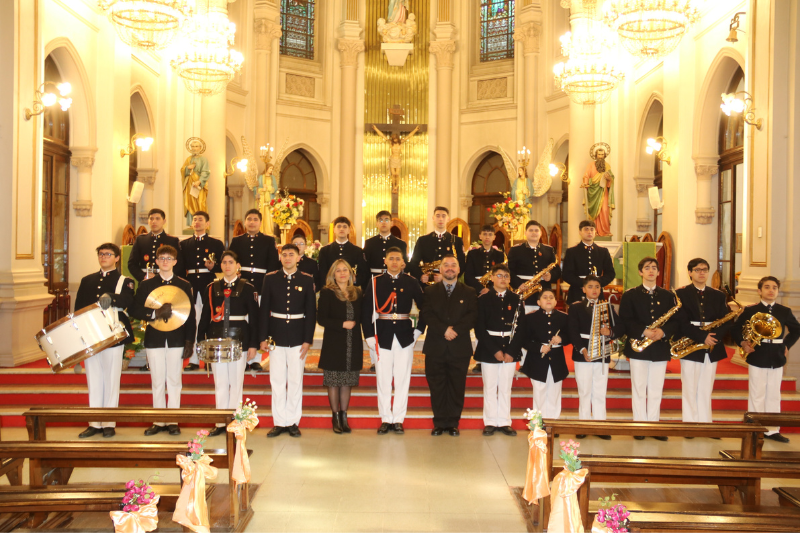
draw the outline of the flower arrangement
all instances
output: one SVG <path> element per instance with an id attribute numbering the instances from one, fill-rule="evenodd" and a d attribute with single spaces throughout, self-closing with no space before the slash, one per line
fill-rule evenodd
<path id="1" fill-rule="evenodd" d="M 305 255 L 309 258 L 314 260 L 318 260 L 319 254 L 322 246 L 319 240 L 317 240 L 310 244 L 306 248 Z"/>
<path id="2" fill-rule="evenodd" d="M 144 329 L 140 320 L 133 318 L 131 320 L 131 325 L 133 333 L 134 342 L 125 344 L 123 354 L 123 358 L 129 360 L 129 361 L 135 357 L 137 352 L 144 350 Z"/>
<path id="3" fill-rule="evenodd" d="M 109 512 L 114 526 L 115 533 L 142 533 L 156 530 L 158 526 L 158 512 L 157 505 L 160 499 L 148 482 L 141 480 L 131 480 L 126 483 L 126 493 L 120 505 L 121 510 Z"/>
<path id="4" fill-rule="evenodd" d="M 506 229 L 511 232 L 515 231 L 523 219 L 529 215 L 531 206 L 518 201 L 512 200 L 509 193 L 503 193 L 504 200 L 495 204 L 486 210 Z"/>
<path id="5" fill-rule="evenodd" d="M 628 527 L 630 523 L 629 518 L 630 514 L 625 505 L 618 503 L 612 506 L 611 502 L 616 500 L 616 493 L 609 496 L 599 499 L 601 506 L 596 516 L 596 520 L 607 528 L 610 533 L 628 533 Z"/>
<path id="6" fill-rule="evenodd" d="M 247 420 L 251 420 L 253 417 L 258 418 L 258 416 L 256 413 L 257 407 L 256 403 L 248 398 L 246 398 L 244 402 L 240 402 L 239 406 L 234 413 L 235 420 L 242 422 Z"/>
<path id="7" fill-rule="evenodd" d="M 532 431 L 536 428 L 543 429 L 543 420 L 542 415 L 540 410 L 534 409 L 526 409 L 526 418 L 528 421 L 528 429 Z"/>
<path id="8" fill-rule="evenodd" d="M 274 223 L 281 227 L 288 225 L 290 226 L 296 223 L 297 219 L 303 215 L 305 200 L 288 193 L 288 189 L 284 189 L 277 193 L 275 197 L 269 203 Z"/>
<path id="9" fill-rule="evenodd" d="M 560 444 L 561 449 L 560 458 L 564 461 L 566 469 L 573 473 L 578 471 L 582 467 L 580 459 L 578 458 L 580 443 L 571 439 L 567 442 L 561 441 Z"/>
<path id="10" fill-rule="evenodd" d="M 199 460 L 202 456 L 204 452 L 204 444 L 210 432 L 206 430 L 201 430 L 197 432 L 197 436 L 193 438 L 193 440 L 187 443 L 193 461 Z"/>
<path id="11" fill-rule="evenodd" d="M 126 512 L 138 512 L 141 506 L 146 505 L 151 503 L 155 497 L 155 491 L 141 479 L 139 481 L 131 480 L 126 483 L 126 487 L 127 491 L 122 501 L 122 510 Z"/>

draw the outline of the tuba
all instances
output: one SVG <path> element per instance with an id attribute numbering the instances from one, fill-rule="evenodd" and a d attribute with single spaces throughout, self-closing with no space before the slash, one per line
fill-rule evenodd
<path id="1" fill-rule="evenodd" d="M 519 286 L 515 292 L 520 296 L 522 300 L 525 300 L 532 295 L 542 290 L 542 287 L 540 282 L 543 276 L 559 264 L 558 259 L 552 263 L 543 269 L 529 280 L 526 281 Z"/>
<path id="2" fill-rule="evenodd" d="M 711 350 L 712 346 L 708 345 L 695 343 L 688 337 L 684 337 L 676 341 L 670 341 L 671 346 L 670 351 L 672 359 L 681 359 L 687 355 L 696 351 L 703 350 Z M 744 309 L 741 303 L 732 298 L 732 301 L 738 306 L 738 310 L 732 311 L 721 318 L 700 328 L 703 331 L 710 331 L 718 327 L 722 324 L 737 319 Z"/>
<path id="3" fill-rule="evenodd" d="M 743 324 L 742 334 L 745 341 L 749 341 L 754 347 L 759 345 L 763 339 L 771 340 L 780 337 L 782 333 L 782 325 L 775 317 L 767 313 L 760 312 L 755 314 Z M 747 353 L 742 355 L 746 360 Z"/>
<path id="4" fill-rule="evenodd" d="M 675 290 L 670 291 L 675 295 L 676 305 L 652 323 L 645 329 L 653 329 L 661 327 L 663 325 L 681 308 L 682 304 L 675 291 Z M 656 341 L 647 338 L 630 340 L 631 348 L 639 354 Z"/>

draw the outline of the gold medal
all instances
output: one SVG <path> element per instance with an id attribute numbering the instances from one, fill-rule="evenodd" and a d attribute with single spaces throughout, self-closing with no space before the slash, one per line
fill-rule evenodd
<path id="1" fill-rule="evenodd" d="M 300 286 L 296 286 L 296 290 L 297 290 L 301 292 L 302 292 L 303 288 Z"/>

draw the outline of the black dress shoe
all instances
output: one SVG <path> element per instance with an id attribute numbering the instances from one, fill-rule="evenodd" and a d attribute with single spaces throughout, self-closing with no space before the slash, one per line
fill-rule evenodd
<path id="1" fill-rule="evenodd" d="M 455 427 L 452 427 L 447 430 L 449 435 L 454 437 L 458 437 L 460 434 L 460 433 L 459 429 Z"/>
<path id="2" fill-rule="evenodd" d="M 668 437 L 666 436 L 654 436 L 653 438 L 655 439 L 663 442 L 668 440 Z"/>
<path id="3" fill-rule="evenodd" d="M 397 434 L 404 434 L 404 428 L 402 423 L 395 423 L 393 426 L 394 433 Z"/>
<path id="4" fill-rule="evenodd" d="M 484 427 L 482 435 L 485 436 L 490 436 L 494 435 L 494 434 L 497 429 L 498 428 L 495 426 L 488 425 Z"/>
<path id="5" fill-rule="evenodd" d="M 263 371 L 263 368 L 259 362 L 253 362 L 248 365 L 249 370 L 258 372 Z"/>
<path id="6" fill-rule="evenodd" d="M 301 437 L 301 432 L 296 424 L 294 424 L 288 428 L 289 436 L 297 438 Z"/>
<path id="7" fill-rule="evenodd" d="M 686 436 L 683 438 L 690 440 L 696 438 L 693 436 Z"/>
<path id="8" fill-rule="evenodd" d="M 371 372 L 375 372 L 376 370 L 374 363 L 372 366 L 371 364 L 370 370 Z"/>
<path id="9" fill-rule="evenodd" d="M 93 436 L 98 433 L 101 433 L 103 430 L 99 428 L 91 427 L 91 426 L 79 434 L 79 438 L 88 438 Z"/>
<path id="10" fill-rule="evenodd" d="M 169 434 L 169 435 L 174 436 L 180 435 L 181 433 L 180 429 L 177 425 L 173 424 L 168 426 L 167 426 Z"/>
<path id="11" fill-rule="evenodd" d="M 145 364 L 144 366 L 139 367 L 139 371 L 146 372 L 150 371 L 149 370 L 149 365 Z"/>
<path id="12" fill-rule="evenodd" d="M 769 439 L 778 442 L 785 443 L 789 443 L 790 439 L 786 437 L 779 433 L 775 433 L 771 434 L 765 434 L 764 438 Z"/>
<path id="13" fill-rule="evenodd" d="M 154 424 L 152 426 L 144 431 L 144 435 L 147 436 L 151 436 L 157 434 L 162 431 L 166 431 L 167 430 L 166 426 L 161 426 Z"/>
<path id="14" fill-rule="evenodd" d="M 184 371 L 195 371 L 200 369 L 199 365 L 198 364 L 190 363 L 184 367 Z"/>
<path id="15" fill-rule="evenodd" d="M 217 436 L 222 434 L 226 432 L 226 428 L 224 426 L 220 427 L 218 427 L 220 426 L 216 427 L 210 431 L 208 436 L 211 437 Z"/>
<path id="16" fill-rule="evenodd" d="M 343 433 L 351 433 L 352 429 L 349 425 L 347 417 L 347 412 L 345 411 L 339 411 L 341 426 Z"/>
<path id="17" fill-rule="evenodd" d="M 611 436 L 609 435 L 597 435 L 597 437 L 603 440 L 611 440 Z"/>
<path id="18" fill-rule="evenodd" d="M 106 438 L 110 438 L 115 436 L 115 428 L 111 427 L 107 427 L 103 428 L 103 437 Z"/>
<path id="19" fill-rule="evenodd" d="M 343 432 L 341 424 L 340 412 L 336 411 L 338 412 L 332 414 L 332 429 L 335 434 L 342 434 Z"/>
<path id="20" fill-rule="evenodd" d="M 267 438 L 273 438 L 278 436 L 283 433 L 286 429 L 286 428 L 279 426 L 275 426 L 267 433 Z"/>
<path id="21" fill-rule="evenodd" d="M 504 426 L 499 428 L 498 428 L 504 435 L 511 436 L 516 436 L 517 434 L 516 430 L 515 430 L 510 426 Z"/>
<path id="22" fill-rule="evenodd" d="M 575 438 L 579 439 L 583 439 L 587 437 L 587 435 L 585 434 L 580 434 L 575 436 L 577 437 Z"/>
<path id="23" fill-rule="evenodd" d="M 644 440 L 645 437 L 643 436 L 634 436 L 634 439 L 639 440 Z"/>
<path id="24" fill-rule="evenodd" d="M 479 361 L 472 370 L 473 373 L 481 373 L 481 364 Z"/>
<path id="25" fill-rule="evenodd" d="M 445 429 L 440 427 L 436 427 L 432 430 L 431 435 L 434 436 L 440 436 L 443 434 L 444 430 Z"/>
<path id="26" fill-rule="evenodd" d="M 382 435 L 383 435 L 387 434 L 391 426 L 391 424 L 387 423 L 383 422 L 385 423 L 382 423 L 377 431 L 377 434 Z"/>

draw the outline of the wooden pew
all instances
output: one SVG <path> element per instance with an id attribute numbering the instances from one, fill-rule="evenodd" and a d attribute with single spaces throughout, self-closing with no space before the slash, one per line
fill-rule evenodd
<path id="1" fill-rule="evenodd" d="M 776 487 L 772 489 L 779 497 L 779 504 L 783 507 L 795 507 L 800 508 L 800 487 Z"/>
<path id="2" fill-rule="evenodd" d="M 0 460 L 0 477 L 6 475 L 10 485 L 21 485 L 22 481 L 22 471 L 24 463 L 24 459 L 12 458 L 7 458 Z"/>
<path id="3" fill-rule="evenodd" d="M 743 421 L 746 423 L 753 423 L 768 427 L 800 427 L 800 414 L 796 413 L 769 413 L 747 412 L 744 414 Z M 755 458 L 761 458 L 763 443 L 763 438 L 761 442 L 752 453 Z M 755 445 L 758 443 L 752 443 Z"/>

